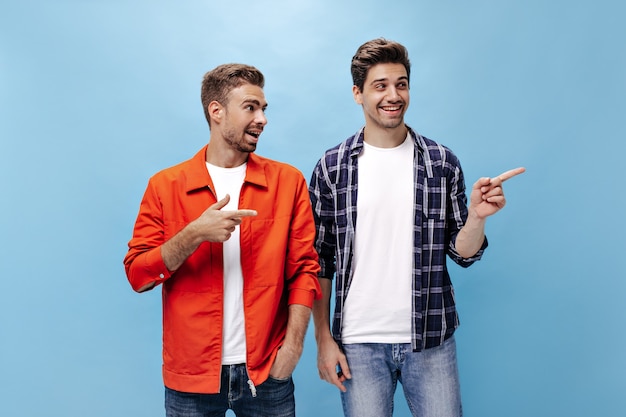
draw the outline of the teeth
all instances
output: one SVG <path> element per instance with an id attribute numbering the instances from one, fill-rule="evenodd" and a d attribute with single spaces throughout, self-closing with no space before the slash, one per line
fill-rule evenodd
<path id="1" fill-rule="evenodd" d="M 395 111 L 400 109 L 399 105 L 394 107 L 383 107 L 383 110 L 388 111 Z"/>

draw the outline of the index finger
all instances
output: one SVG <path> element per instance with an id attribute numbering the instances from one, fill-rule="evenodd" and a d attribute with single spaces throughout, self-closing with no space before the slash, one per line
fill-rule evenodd
<path id="1" fill-rule="evenodd" d="M 230 217 L 233 218 L 240 218 L 245 217 L 254 216 L 258 215 L 256 210 L 246 209 L 242 209 L 238 210 L 232 211 Z"/>
<path id="2" fill-rule="evenodd" d="M 523 167 L 517 167 L 519 168 L 512 169 L 505 172 L 501 174 L 496 177 L 500 182 L 503 182 L 513 177 L 523 173 L 525 172 L 525 168 Z"/>

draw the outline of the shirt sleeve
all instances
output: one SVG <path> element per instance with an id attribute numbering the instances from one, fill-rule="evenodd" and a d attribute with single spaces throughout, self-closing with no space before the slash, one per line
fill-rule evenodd
<path id="1" fill-rule="evenodd" d="M 328 179 L 325 174 L 324 163 L 324 158 L 316 163 L 309 186 L 309 194 L 313 211 L 313 215 L 316 229 L 314 246 L 319 256 L 320 269 L 319 278 L 333 279 L 336 271 L 336 242 L 335 213 L 332 189 L 330 188 Z"/>
<path id="2" fill-rule="evenodd" d="M 448 226 L 449 239 L 448 254 L 453 261 L 462 267 L 468 267 L 481 258 L 488 244 L 486 236 L 481 248 L 474 256 L 467 258 L 463 258 L 457 251 L 455 245 L 456 239 L 459 232 L 465 224 L 468 215 L 467 202 L 467 198 L 464 177 L 459 161 L 451 152 L 448 157 L 450 160 L 450 167 L 448 176 L 449 190 L 448 196 L 449 200 L 448 204 L 451 208 L 448 212 Z"/>
<path id="3" fill-rule="evenodd" d="M 301 176 L 297 188 L 294 208 L 291 221 L 290 231 L 288 239 L 288 249 L 285 269 L 285 273 L 288 281 L 287 285 L 289 293 L 288 304 L 301 304 L 309 307 L 313 306 L 313 300 L 321 298 L 321 289 L 317 277 L 320 268 L 317 254 L 313 246 L 315 234 L 315 227 L 305 179 Z"/>
<path id="4" fill-rule="evenodd" d="M 132 237 L 128 244 L 129 249 L 124 259 L 125 271 L 132 288 L 136 291 L 153 285 L 157 285 L 168 279 L 171 275 L 164 263 L 161 254 L 161 246 L 164 242 L 163 212 L 154 183 L 151 179 L 144 194 L 134 228 Z"/>

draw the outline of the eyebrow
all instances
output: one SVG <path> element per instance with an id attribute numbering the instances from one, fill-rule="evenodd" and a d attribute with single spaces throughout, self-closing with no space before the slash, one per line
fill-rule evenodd
<path id="1" fill-rule="evenodd" d="M 266 102 L 263 106 L 260 101 L 256 99 L 244 99 L 241 105 L 249 103 L 254 104 L 265 109 L 269 106 L 268 105 Z"/>
<path id="2" fill-rule="evenodd" d="M 387 78 L 379 78 L 381 79 L 376 79 L 371 82 L 370 84 L 374 84 L 375 83 L 385 81 L 389 81 L 389 79 Z M 402 76 L 398 78 L 397 81 L 408 81 L 408 76 Z"/>

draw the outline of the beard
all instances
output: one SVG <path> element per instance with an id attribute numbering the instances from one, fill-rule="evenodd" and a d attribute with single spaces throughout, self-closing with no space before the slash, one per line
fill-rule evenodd
<path id="1" fill-rule="evenodd" d="M 393 120 L 387 121 L 375 120 L 375 122 L 379 127 L 387 129 L 394 129 L 405 124 L 403 119 L 398 119 L 400 120 Z"/>
<path id="2" fill-rule="evenodd" d="M 225 142 L 234 149 L 240 152 L 245 153 L 251 153 L 256 150 L 257 144 L 248 142 L 245 139 L 245 132 L 241 133 L 236 132 L 235 129 L 229 129 L 223 132 L 223 137 Z"/>

